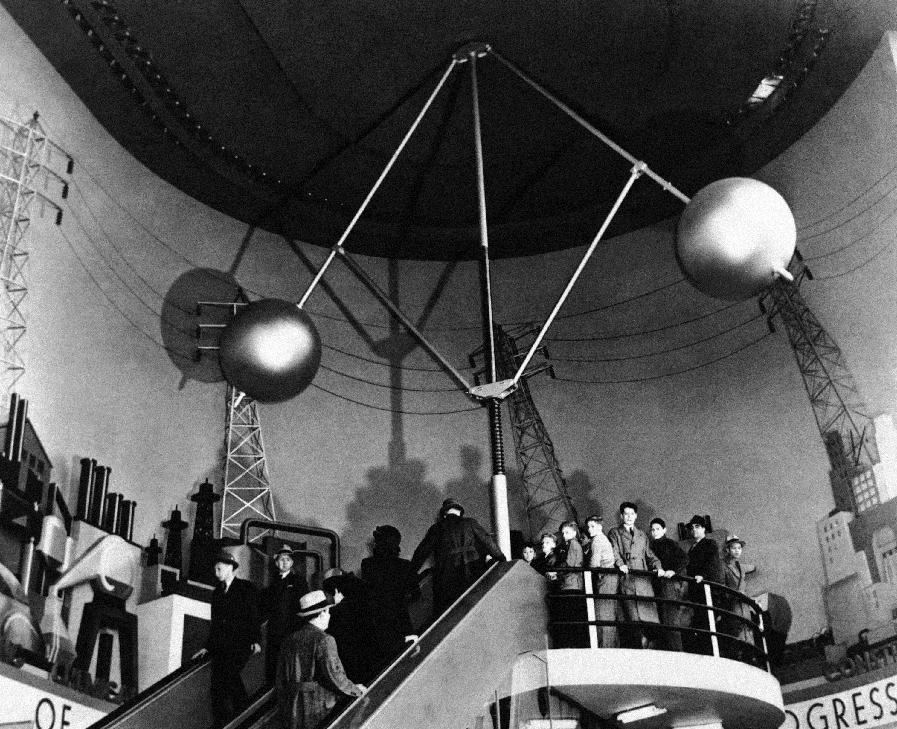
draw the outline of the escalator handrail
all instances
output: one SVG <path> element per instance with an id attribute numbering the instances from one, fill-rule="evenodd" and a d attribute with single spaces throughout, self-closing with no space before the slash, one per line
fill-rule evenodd
<path id="1" fill-rule="evenodd" d="M 190 661 L 137 694 L 129 701 L 123 704 L 91 725 L 89 729 L 107 729 L 118 724 L 124 719 L 134 714 L 162 696 L 178 684 L 200 672 L 211 661 L 207 655 Z"/>
<path id="2" fill-rule="evenodd" d="M 355 699 L 331 722 L 330 727 L 345 726 L 359 726 L 370 717 L 391 694 L 404 682 L 411 670 L 417 667 L 425 658 L 448 634 L 490 588 L 513 567 L 514 561 L 500 561 L 492 563 L 483 575 L 445 610 L 439 618 L 434 622 L 387 667 L 375 678 L 364 695 Z M 402 664 L 407 664 L 405 671 L 394 671 Z"/>

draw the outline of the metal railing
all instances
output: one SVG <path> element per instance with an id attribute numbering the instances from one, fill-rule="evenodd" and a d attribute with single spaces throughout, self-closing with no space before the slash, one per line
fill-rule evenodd
<path id="1" fill-rule="evenodd" d="M 615 568 L 576 568 L 558 565 L 550 567 L 550 573 L 557 573 L 559 579 L 549 582 L 549 632 L 556 646 L 586 648 L 616 647 L 619 635 L 629 637 L 641 635 L 651 647 L 730 658 L 771 671 L 762 609 L 753 599 L 720 583 L 684 576 L 660 577 L 654 572 L 630 569 L 626 575 Z M 560 589 L 561 577 L 570 573 L 581 573 L 583 589 Z M 660 595 L 656 588 L 665 582 L 679 587 L 665 592 L 679 592 L 682 599 Z M 613 617 L 608 616 L 608 609 L 600 609 L 608 602 L 614 603 Z M 612 589 L 599 587 L 606 580 L 612 585 Z M 610 636 L 612 645 L 604 645 Z M 624 591 L 624 581 L 631 582 Z"/>

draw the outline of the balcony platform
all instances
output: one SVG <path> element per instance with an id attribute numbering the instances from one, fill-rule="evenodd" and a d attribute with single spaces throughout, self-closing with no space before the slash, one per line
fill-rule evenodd
<path id="1" fill-rule="evenodd" d="M 781 687 L 777 680 L 767 672 L 734 660 L 702 655 L 645 649 L 565 649 L 539 651 L 520 656 L 514 668 L 513 692 L 519 695 L 549 685 L 553 691 L 600 717 L 610 719 L 622 712 L 652 704 L 667 711 L 663 714 L 627 724 L 635 729 L 683 728 L 721 724 L 727 729 L 750 729 L 779 727 L 785 719 Z"/>

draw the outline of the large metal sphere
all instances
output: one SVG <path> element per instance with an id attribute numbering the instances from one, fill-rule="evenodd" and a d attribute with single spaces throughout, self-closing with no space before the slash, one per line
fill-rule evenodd
<path id="1" fill-rule="evenodd" d="M 710 296 L 731 300 L 742 300 L 756 295 L 773 284 L 777 271 L 786 269 L 794 252 L 796 240 L 796 226 L 788 204 L 777 191 L 765 183 L 747 178 L 724 178 L 703 188 L 691 199 L 681 217 L 677 228 L 676 251 L 677 259 L 684 274 L 697 289 Z"/>
<path id="2" fill-rule="evenodd" d="M 296 396 L 311 383 L 319 367 L 321 355 L 321 342 L 319 334 L 310 317 L 294 303 L 277 299 L 264 299 L 246 305 L 222 332 L 219 343 L 219 354 L 221 369 L 228 383 L 260 402 L 280 402 Z"/>

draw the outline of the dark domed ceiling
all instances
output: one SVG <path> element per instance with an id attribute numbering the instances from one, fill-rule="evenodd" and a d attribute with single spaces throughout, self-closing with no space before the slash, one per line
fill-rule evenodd
<path id="1" fill-rule="evenodd" d="M 717 177 L 751 174 L 794 141 L 826 112 L 860 71 L 886 31 L 897 27 L 897 10 L 893 1 L 673 0 L 475 0 L 360 0 L 340 3 L 257 0 L 0 0 L 108 131 L 149 168 L 191 196 L 253 225 L 328 248 L 340 237 L 458 51 L 472 42 L 485 43 L 637 158 L 689 195 Z M 493 54 L 476 60 L 490 245 L 493 256 L 523 255 L 589 243 L 626 181 L 631 165 L 525 83 Z M 479 240 L 470 61 L 457 64 L 345 245 L 353 251 L 382 256 L 450 260 L 477 257 Z M 614 221 L 609 237 L 678 213 L 682 203 L 645 177 L 638 181 Z M 771 95 L 751 98 L 764 78 Z"/>

